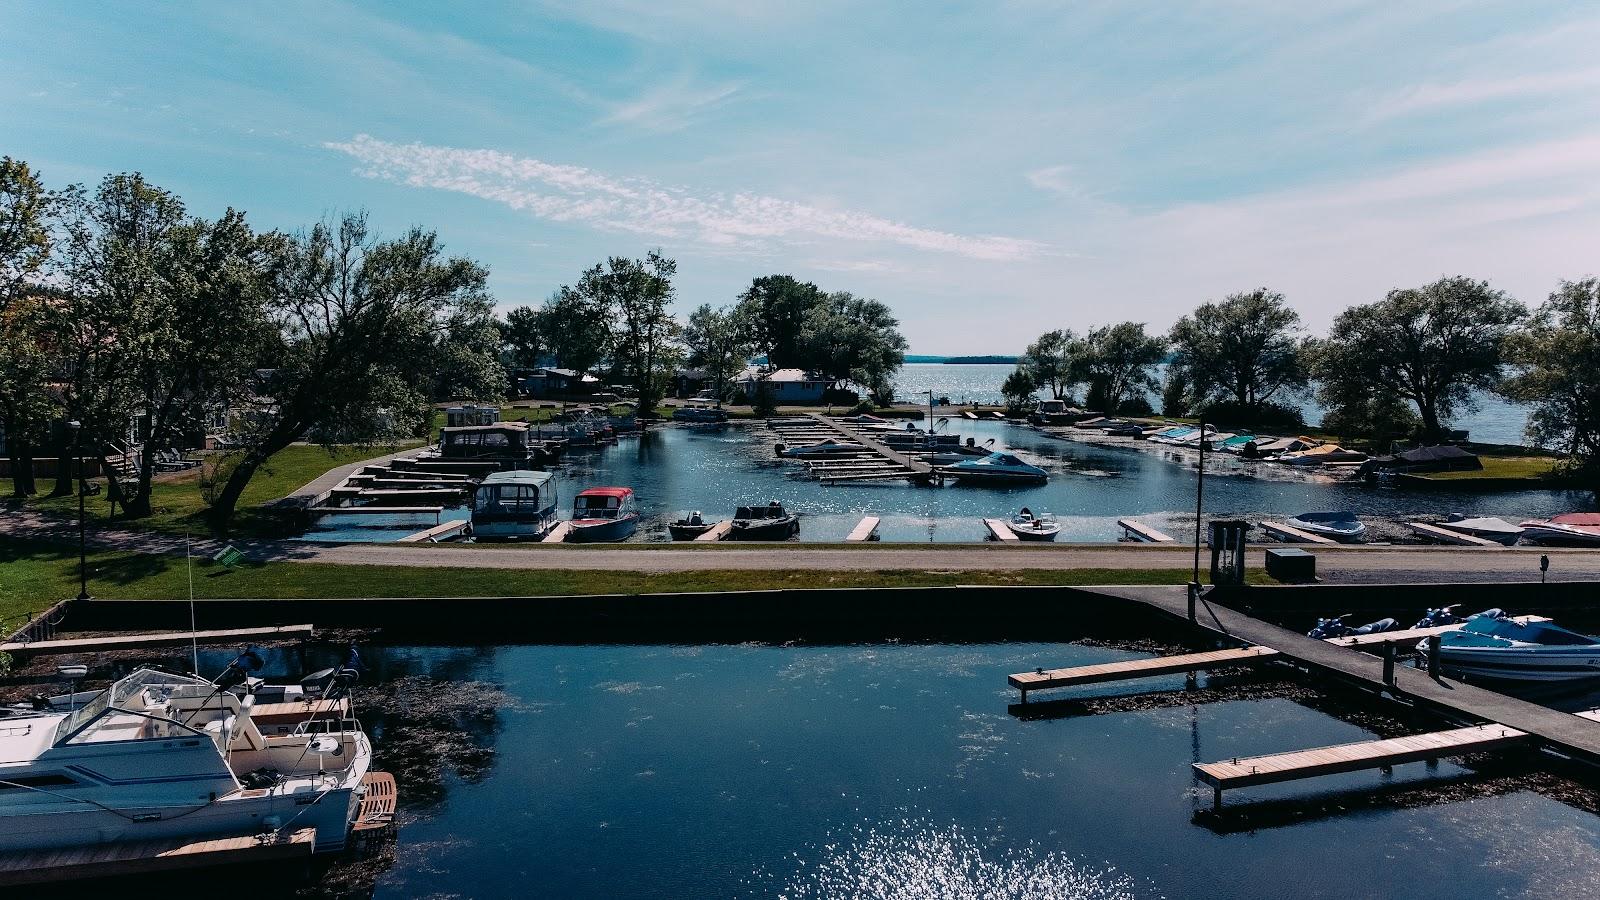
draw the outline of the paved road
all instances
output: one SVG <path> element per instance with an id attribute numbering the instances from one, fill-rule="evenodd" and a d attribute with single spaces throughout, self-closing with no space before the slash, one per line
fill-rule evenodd
<path id="1" fill-rule="evenodd" d="M 1192 548 L 1182 546 L 1089 544 L 1018 546 L 995 544 L 905 544 L 836 545 L 820 544 L 675 546 L 671 545 L 509 546 L 357 544 L 323 544 L 303 542 L 235 542 L 252 559 L 361 565 L 621 571 L 660 573 L 705 570 L 775 570 L 854 571 L 913 570 L 949 572 L 1037 569 L 1147 569 L 1186 570 L 1192 566 Z M 1551 581 L 1600 580 L 1600 550 L 1524 548 L 1498 549 L 1416 546 L 1316 547 L 1319 575 L 1331 583 L 1478 582 L 1538 580 L 1541 554 L 1551 558 Z M 90 540 L 96 547 L 181 555 L 185 548 L 181 537 L 113 529 L 91 530 Z M 0 533 L 76 543 L 73 523 L 10 510 L 0 518 Z M 221 545 L 206 539 L 193 544 L 195 555 L 213 555 Z M 1248 552 L 1248 565 L 1263 566 L 1265 548 L 1253 547 Z"/>

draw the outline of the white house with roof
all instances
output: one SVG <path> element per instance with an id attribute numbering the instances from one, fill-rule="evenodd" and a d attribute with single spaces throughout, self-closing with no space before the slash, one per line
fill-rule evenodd
<path id="1" fill-rule="evenodd" d="M 796 368 L 783 368 L 775 369 L 764 366 L 749 366 L 734 379 L 736 389 L 742 394 L 746 402 L 752 401 L 755 396 L 758 383 L 764 382 L 776 403 L 782 405 L 815 405 L 822 402 L 824 394 L 833 382 L 825 377 Z"/>

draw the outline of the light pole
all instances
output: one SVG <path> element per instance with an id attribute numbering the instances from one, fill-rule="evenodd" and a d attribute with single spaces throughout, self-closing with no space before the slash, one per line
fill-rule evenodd
<path id="1" fill-rule="evenodd" d="M 80 541 L 80 592 L 77 599 L 86 600 L 91 598 L 87 588 L 85 491 L 83 460 L 81 450 L 81 423 L 77 420 L 67 422 L 73 433 L 73 455 L 76 466 L 75 488 L 78 495 L 78 526 Z"/>
<path id="2" fill-rule="evenodd" d="M 1205 437 L 1206 423 L 1202 420 L 1199 424 L 1200 433 L 1196 507 L 1196 520 L 1194 541 L 1193 572 L 1191 590 L 1193 594 L 1198 595 L 1200 588 L 1201 532 L 1203 525 L 1203 507 L 1204 467 L 1207 441 Z"/>

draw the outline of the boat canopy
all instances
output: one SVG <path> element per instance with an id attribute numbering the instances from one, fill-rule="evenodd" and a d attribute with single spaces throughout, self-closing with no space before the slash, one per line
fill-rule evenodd
<path id="1" fill-rule="evenodd" d="M 1443 445 L 1413 449 L 1392 455 L 1376 457 L 1370 460 L 1363 467 L 1363 471 L 1385 470 L 1407 472 L 1424 472 L 1462 470 L 1482 470 L 1482 463 L 1478 456 L 1459 447 Z"/>
<path id="2" fill-rule="evenodd" d="M 529 512 L 552 506 L 555 502 L 555 493 L 552 485 L 553 473 L 542 471 L 506 471 L 491 473 L 479 484 L 474 493 L 474 512 L 482 514 Z"/>
<path id="3" fill-rule="evenodd" d="M 764 506 L 743 506 L 737 507 L 734 519 L 741 520 L 777 519 L 785 517 L 787 513 L 782 505 L 775 500 Z"/>
<path id="4" fill-rule="evenodd" d="M 585 514 L 591 517 L 615 517 L 624 506 L 633 496 L 633 489 L 624 487 L 602 487 L 585 489 L 574 497 L 574 514 Z"/>
<path id="5" fill-rule="evenodd" d="M 1520 622 L 1513 619 L 1488 616 L 1472 616 L 1460 630 L 1459 636 L 1452 636 L 1446 643 L 1455 646 L 1507 646 L 1512 642 L 1528 643 L 1550 646 L 1590 646 L 1600 643 L 1595 638 L 1577 633 L 1548 622 Z"/>

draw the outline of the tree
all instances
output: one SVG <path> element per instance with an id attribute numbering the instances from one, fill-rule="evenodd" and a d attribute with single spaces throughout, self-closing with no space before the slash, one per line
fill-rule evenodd
<path id="1" fill-rule="evenodd" d="M 847 292 L 834 292 L 813 307 L 805 319 L 799 361 L 804 368 L 837 382 L 852 381 L 876 393 L 893 392 L 893 375 L 903 362 L 908 343 L 898 330 L 898 321 L 886 305 L 876 300 L 857 297 Z"/>
<path id="2" fill-rule="evenodd" d="M 1169 375 L 1187 385 L 1186 403 L 1192 410 L 1227 402 L 1234 414 L 1247 418 L 1259 417 L 1274 400 L 1304 387 L 1309 379 L 1301 354 L 1300 316 L 1288 306 L 1282 294 L 1263 289 L 1230 295 L 1220 302 L 1206 303 L 1175 323 L 1168 337 L 1175 353 Z"/>
<path id="3" fill-rule="evenodd" d="M 538 313 L 538 322 L 544 335 L 547 351 L 553 355 L 559 365 L 585 375 L 597 367 L 609 351 L 612 341 L 611 322 L 607 310 L 594 299 L 563 285 L 543 304 Z"/>
<path id="4" fill-rule="evenodd" d="M 505 365 L 512 368 L 530 368 L 538 366 L 542 357 L 549 349 L 544 332 L 545 324 L 541 320 L 540 311 L 532 307 L 523 306 L 510 309 L 499 329 L 504 351 L 502 355 Z"/>
<path id="5" fill-rule="evenodd" d="M 1475 390 L 1493 390 L 1505 376 L 1501 348 L 1508 334 L 1526 315 L 1526 308 L 1503 292 L 1491 288 L 1487 282 L 1458 276 L 1442 278 L 1421 288 L 1392 290 L 1383 301 L 1347 309 L 1337 317 L 1318 353 L 1317 375 L 1329 399 L 1387 393 L 1415 404 L 1424 439 L 1431 443 L 1443 439 L 1445 425 L 1457 410 L 1470 407 Z"/>
<path id="6" fill-rule="evenodd" d="M 716 309 L 707 304 L 703 304 L 691 313 L 683 333 L 683 339 L 687 349 L 688 364 L 705 370 L 715 387 L 716 405 L 720 408 L 727 386 L 743 369 L 750 352 L 749 337 L 739 315 L 733 309 Z"/>
<path id="7" fill-rule="evenodd" d="M 503 399 L 507 385 L 506 369 L 501 359 L 502 332 L 500 324 L 494 319 L 492 302 L 486 295 L 464 301 L 451 312 L 434 345 L 434 385 L 431 399 L 438 401 L 457 399 L 496 403 Z"/>
<path id="8" fill-rule="evenodd" d="M 1007 376 L 1001 387 L 1001 392 L 1005 400 L 1008 415 L 1016 416 L 1028 412 L 1032 406 L 1037 385 L 1029 371 L 1020 365 Z"/>
<path id="9" fill-rule="evenodd" d="M 765 355 L 769 364 L 776 368 L 805 367 L 806 322 L 810 312 L 824 301 L 824 293 L 815 284 L 798 281 L 790 275 L 771 275 L 755 278 L 739 299 L 740 313 L 749 324 L 751 341 L 756 352 Z"/>
<path id="10" fill-rule="evenodd" d="M 585 271 L 574 289 L 562 288 L 563 296 L 571 296 L 586 309 L 599 312 L 610 323 L 612 367 L 638 391 L 640 412 L 653 411 L 664 394 L 679 328 L 668 309 L 676 292 L 671 282 L 676 273 L 676 262 L 655 249 L 643 260 L 614 257 Z"/>
<path id="11" fill-rule="evenodd" d="M 1086 336 L 1080 366 L 1088 386 L 1086 401 L 1089 407 L 1113 414 L 1121 412 L 1125 403 L 1158 389 L 1159 385 L 1153 374 L 1154 367 L 1164 358 L 1168 347 L 1161 337 L 1146 335 L 1144 324 L 1131 322 L 1092 329 Z"/>
<path id="12" fill-rule="evenodd" d="M 1072 387 L 1080 381 L 1081 368 L 1075 363 L 1083 345 L 1071 330 L 1053 330 L 1042 335 L 1027 347 L 1023 358 L 1023 362 L 1035 384 L 1042 388 L 1049 388 L 1054 399 L 1066 399 L 1070 394 Z"/>
<path id="13" fill-rule="evenodd" d="M 1586 478 L 1590 488 L 1600 486 L 1600 280 L 1592 277 L 1580 281 L 1563 283 L 1535 313 L 1529 323 L 1507 340 L 1506 356 L 1520 371 L 1502 384 L 1501 393 L 1513 400 L 1532 406 L 1528 428 L 1529 438 L 1539 445 L 1558 448 L 1569 456 L 1569 466 Z"/>
<path id="14" fill-rule="evenodd" d="M 48 390 L 52 366 L 51 355 L 52 309 L 38 282 L 52 251 L 52 221 L 59 203 L 26 162 L 0 156 L 0 430 L 4 435 L 13 478 L 15 496 L 24 497 L 34 494 L 33 449 L 56 405 Z"/>
<path id="15" fill-rule="evenodd" d="M 275 328 L 270 356 L 276 367 L 259 387 L 261 399 L 243 419 L 239 433 L 244 445 L 211 509 L 215 522 L 225 526 L 253 475 L 272 455 L 316 430 L 326 439 L 377 441 L 414 433 L 427 425 L 429 394 L 441 335 L 448 334 L 450 321 L 459 311 L 480 309 L 486 302 L 487 270 L 470 258 L 446 256 L 437 234 L 415 227 L 400 237 L 382 241 L 371 233 L 365 213 L 351 213 L 279 243 L 270 267 L 270 311 Z"/>

